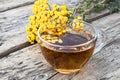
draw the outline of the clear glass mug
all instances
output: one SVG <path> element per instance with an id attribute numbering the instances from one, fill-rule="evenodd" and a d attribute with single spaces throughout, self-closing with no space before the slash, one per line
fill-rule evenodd
<path id="1" fill-rule="evenodd" d="M 85 26 L 84 25 L 85 31 L 86 31 L 90 33 L 92 37 L 90 40 L 84 43 L 80 44 L 67 46 L 63 46 L 56 44 L 50 43 L 46 41 L 42 38 L 40 32 L 39 34 L 40 30 L 44 27 L 41 26 L 38 31 L 38 36 L 40 40 L 41 42 L 42 40 L 42 46 L 40 45 L 41 50 L 43 55 L 49 64 L 57 71 L 64 74 L 68 74 L 78 71 L 85 65 L 92 55 L 93 53 L 97 53 L 105 44 L 106 40 L 106 36 L 104 34 L 101 30 L 95 28 L 94 25 L 92 25 L 86 22 L 84 22 Z M 72 32 L 73 34 L 75 33 L 73 32 Z M 83 48 L 84 46 L 84 50 Z"/>

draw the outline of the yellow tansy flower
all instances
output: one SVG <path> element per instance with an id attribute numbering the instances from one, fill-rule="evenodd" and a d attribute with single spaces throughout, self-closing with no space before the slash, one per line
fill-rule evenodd
<path id="1" fill-rule="evenodd" d="M 68 31 L 66 30 L 65 29 L 65 28 L 69 20 L 69 18 L 72 14 L 72 12 L 68 10 L 66 5 L 61 5 L 61 6 L 54 4 L 50 9 L 50 7 L 47 0 L 39 0 L 35 1 L 35 2 L 32 8 L 32 14 L 34 14 L 29 17 L 29 21 L 30 25 L 26 27 L 26 31 L 28 35 L 27 37 L 28 41 L 32 44 L 36 42 L 39 43 L 40 43 L 40 41 L 37 35 L 37 32 L 40 26 L 41 27 L 43 28 L 40 31 L 40 33 L 42 37 L 43 38 L 49 42 L 54 43 L 58 41 L 60 43 L 62 43 L 62 40 L 60 40 L 57 38 L 54 37 L 59 36 L 60 36 L 66 33 Z M 79 23 L 75 23 L 79 20 L 81 20 L 81 17 L 80 16 L 76 18 L 73 22 L 78 25 L 77 26 L 77 27 L 82 28 L 84 27 L 81 27 L 85 25 L 83 24 L 82 23 L 82 22 L 78 24 Z M 43 34 L 41 34 L 45 32 L 48 33 L 48 35 Z M 47 36 L 50 34 L 54 36 Z M 76 25 L 73 26 L 76 27 Z"/>

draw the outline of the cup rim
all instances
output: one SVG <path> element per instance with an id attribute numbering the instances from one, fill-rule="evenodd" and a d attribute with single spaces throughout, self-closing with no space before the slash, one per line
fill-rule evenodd
<path id="1" fill-rule="evenodd" d="M 75 45 L 65 46 L 55 44 L 45 41 L 41 36 L 40 38 L 40 33 L 39 32 L 42 27 L 39 27 L 38 31 L 37 35 L 38 33 L 38 38 L 44 43 L 57 47 L 62 48 L 71 48 L 76 47 L 83 46 L 92 42 L 96 40 L 97 38 L 97 31 L 95 27 L 91 24 L 87 22 L 83 21 L 83 22 L 93 28 L 93 29 L 95 33 L 93 36 L 93 38 L 85 43 Z"/>

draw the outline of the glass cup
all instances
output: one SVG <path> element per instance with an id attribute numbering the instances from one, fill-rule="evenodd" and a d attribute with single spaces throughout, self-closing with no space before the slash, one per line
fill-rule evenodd
<path id="1" fill-rule="evenodd" d="M 106 37 L 102 31 L 94 27 L 94 25 L 92 25 L 86 22 L 84 22 L 85 25 L 84 26 L 85 30 L 84 28 L 84 35 L 83 32 L 79 33 L 75 33 L 74 31 L 70 30 L 69 32 L 75 35 L 82 35 L 82 37 L 86 36 L 86 34 L 91 36 L 90 37 L 88 41 L 80 44 L 64 45 L 54 44 L 46 41 L 41 37 L 40 30 L 42 30 L 43 27 L 41 26 L 38 31 L 38 36 L 40 40 L 42 43 L 42 45 L 40 45 L 41 50 L 43 55 L 49 64 L 57 71 L 64 74 L 68 74 L 78 71 L 85 65 L 92 55 L 94 53 L 96 53 L 105 45 L 106 41 Z M 74 37 L 73 40 L 74 42 Z M 68 42 L 70 41 L 65 41 Z M 68 38 L 67 40 L 69 40 Z"/>

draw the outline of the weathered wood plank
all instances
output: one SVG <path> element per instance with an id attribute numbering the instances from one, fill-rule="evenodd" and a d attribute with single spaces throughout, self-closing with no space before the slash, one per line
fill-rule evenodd
<path id="1" fill-rule="evenodd" d="M 104 17 L 110 14 L 110 11 L 106 9 L 107 10 L 104 10 L 99 13 L 95 13 L 95 12 L 90 14 L 90 15 L 87 16 L 86 20 L 87 22 L 91 22 L 103 17 Z M 112 13 L 114 13 L 113 11 Z"/>
<path id="2" fill-rule="evenodd" d="M 58 79 L 57 80 L 119 80 L 120 78 L 120 62 L 119 64 L 120 60 L 120 17 L 120 13 L 115 13 L 115 14 L 102 18 L 93 22 L 92 24 L 98 27 L 103 30 L 104 30 L 108 37 L 106 46 L 98 53 L 97 53 L 94 55 L 93 56 L 83 69 L 77 73 L 69 75 L 58 74 L 51 78 L 50 80 L 56 80 L 56 79 L 58 77 L 60 78 Z"/>
<path id="3" fill-rule="evenodd" d="M 0 12 L 2 12 L 12 9 L 19 7 L 25 6 L 28 5 L 33 4 L 35 0 L 0 0 Z"/>
<path id="4" fill-rule="evenodd" d="M 0 55 L 5 54 L 3 53 L 7 54 L 4 52 L 12 48 L 13 50 L 15 46 L 22 44 L 27 42 L 26 38 L 25 27 L 27 25 L 29 25 L 28 18 L 29 15 L 30 17 L 31 13 L 32 5 L 28 5 L 30 6 L 26 6 L 14 9 L 4 12 L 0 13 Z"/>
<path id="5" fill-rule="evenodd" d="M 119 80 L 120 78 L 120 62 L 119 64 L 120 58 L 120 53 L 119 55 L 120 49 L 120 27 L 120 13 L 116 13 L 111 15 L 110 15 L 100 19 L 93 22 L 93 26 L 94 25 L 104 30 L 109 37 L 107 40 L 108 44 L 98 53 L 95 54 L 81 71 L 77 73 L 69 75 L 63 75 L 54 71 L 46 62 L 41 54 L 40 50 L 38 45 L 33 45 L 31 46 L 15 52 L 1 59 L 0 60 L 0 79 L 5 80 L 9 79 L 11 80 L 15 79 L 19 80 L 47 80 L 45 79 L 52 80 Z M 45 75 L 47 76 L 44 76 Z"/>
<path id="6" fill-rule="evenodd" d="M 33 45 L 33 46 L 25 48 L 22 50 L 20 50 L 14 53 L 9 55 L 8 57 L 3 57 L 5 58 L 0 59 L 0 80 L 46 80 L 46 78 L 48 78 L 57 73 L 57 72 L 54 71 L 50 66 L 46 64 L 46 62 L 41 54 L 40 49 L 38 45 Z"/>

